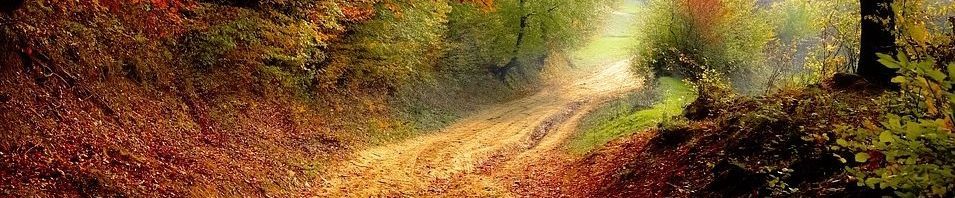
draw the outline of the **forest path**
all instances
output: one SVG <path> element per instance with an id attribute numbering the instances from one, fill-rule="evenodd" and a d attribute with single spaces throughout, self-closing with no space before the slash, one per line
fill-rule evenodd
<path id="1" fill-rule="evenodd" d="M 641 5 L 638 1 L 629 0 L 611 14 L 601 36 L 574 53 L 576 58 L 573 64 L 583 67 L 577 71 L 557 72 L 546 72 L 549 80 L 540 92 L 524 98 L 488 107 L 439 131 L 404 141 L 360 151 L 350 160 L 327 167 L 318 184 L 308 195 L 320 197 L 482 197 L 567 196 L 561 186 L 555 186 L 537 181 L 542 176 L 554 175 L 550 171 L 560 171 L 553 167 L 571 159 L 564 148 L 566 141 L 572 138 L 581 119 L 589 112 L 610 100 L 619 98 L 643 86 L 629 70 L 632 53 L 628 49 L 634 38 L 630 37 L 638 23 L 634 14 L 638 13 Z"/>
<path id="2" fill-rule="evenodd" d="M 621 96 L 642 86 L 628 70 L 630 61 L 618 61 L 586 73 L 566 77 L 564 83 L 553 83 L 535 95 L 509 102 L 491 106 L 440 131 L 398 143 L 372 148 L 358 152 L 355 158 L 330 168 L 314 195 L 323 197 L 517 197 L 510 190 L 512 174 L 527 174 L 519 169 L 547 159 L 564 156 L 562 146 L 566 139 L 572 136 L 576 125 L 585 113 L 608 100 Z"/>

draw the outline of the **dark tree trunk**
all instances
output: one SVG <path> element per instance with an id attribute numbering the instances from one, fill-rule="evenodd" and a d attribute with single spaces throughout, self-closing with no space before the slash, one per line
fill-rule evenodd
<path id="1" fill-rule="evenodd" d="M 520 19 L 520 24 L 514 51 L 513 50 L 513 55 L 516 57 L 520 51 L 521 48 L 523 44 L 524 39 L 526 35 L 526 29 L 528 25 L 528 21 L 532 14 L 523 14 Z M 525 0 L 520 0 L 519 4 L 521 12 L 525 10 Z"/>
<path id="2" fill-rule="evenodd" d="M 891 85 L 890 80 L 897 72 L 893 69 L 887 68 L 878 62 L 877 53 L 891 54 L 895 54 L 897 50 L 895 42 L 895 37 L 892 33 L 892 30 L 895 25 L 895 18 L 891 6 L 892 0 L 860 0 L 862 21 L 861 19 L 860 58 L 857 73 L 862 76 L 871 83 L 879 85 L 887 86 Z"/>
<path id="3" fill-rule="evenodd" d="M 518 59 L 519 54 L 524 42 L 526 35 L 526 30 L 528 27 L 528 21 L 533 14 L 522 14 L 520 20 L 519 29 L 517 35 L 516 42 L 514 48 L 512 52 L 512 56 L 508 63 L 502 67 L 497 67 L 492 70 L 492 72 L 498 79 L 506 84 L 507 82 L 507 77 L 512 70 L 517 67 L 520 67 L 520 63 Z M 526 0 L 519 0 L 519 7 L 522 12 L 525 11 Z"/>
<path id="4" fill-rule="evenodd" d="M 517 56 L 523 44 L 524 39 L 526 35 L 526 29 L 528 24 L 527 23 L 530 16 L 531 15 L 526 15 L 521 17 L 520 22 L 519 31 L 518 33 L 514 51 L 513 52 L 513 56 Z"/>

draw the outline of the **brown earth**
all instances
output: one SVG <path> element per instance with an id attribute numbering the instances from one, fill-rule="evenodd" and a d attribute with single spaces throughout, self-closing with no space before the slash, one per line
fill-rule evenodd
<path id="1" fill-rule="evenodd" d="M 488 107 L 483 111 L 462 120 L 443 130 L 402 142 L 359 151 L 352 160 L 342 162 L 327 169 L 317 188 L 307 194 L 322 197 L 428 197 L 434 196 L 467 197 L 508 197 L 531 196 L 541 193 L 555 195 L 564 194 L 557 189 L 541 185 L 532 185 L 541 188 L 525 191 L 520 189 L 521 183 L 528 175 L 541 176 L 552 174 L 545 172 L 524 172 L 554 162 L 566 162 L 567 157 L 561 149 L 564 142 L 574 132 L 575 126 L 586 112 L 605 102 L 642 86 L 627 70 L 629 61 L 619 61 L 596 71 L 563 77 L 564 81 L 556 81 L 537 94 L 521 99 Z"/>

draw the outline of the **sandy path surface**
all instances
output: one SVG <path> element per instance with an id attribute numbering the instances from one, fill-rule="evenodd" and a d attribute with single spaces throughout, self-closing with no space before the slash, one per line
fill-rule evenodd
<path id="1" fill-rule="evenodd" d="M 620 61 L 588 73 L 574 76 L 564 83 L 555 83 L 537 94 L 521 99 L 489 107 L 485 110 L 462 120 L 441 131 L 402 142 L 360 151 L 354 159 L 331 167 L 313 195 L 321 197 L 518 197 L 509 191 L 508 174 L 520 174 L 522 165 L 531 164 L 542 159 L 562 156 L 559 149 L 565 140 L 573 134 L 573 128 L 585 112 L 607 100 L 620 96 L 641 86 L 627 70 L 629 62 Z"/>

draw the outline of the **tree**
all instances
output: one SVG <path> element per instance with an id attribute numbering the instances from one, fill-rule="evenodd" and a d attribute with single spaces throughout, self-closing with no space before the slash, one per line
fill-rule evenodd
<path id="1" fill-rule="evenodd" d="M 609 0 L 579 0 L 575 1 L 559 0 L 498 0 L 491 3 L 473 3 L 457 4 L 451 15 L 449 28 L 456 47 L 467 50 L 460 52 L 452 52 L 452 57 L 465 62 L 473 62 L 475 66 L 487 69 L 503 82 L 513 73 L 517 72 L 534 71 L 523 66 L 536 66 L 551 53 L 565 49 L 572 48 L 586 41 L 599 24 L 600 16 Z M 485 8 L 484 5 L 492 5 L 494 8 Z M 474 2 L 478 0 L 469 0 L 463 2 Z"/>
<path id="2" fill-rule="evenodd" d="M 506 82 L 506 78 L 511 69 L 520 66 L 520 63 L 518 59 L 521 48 L 523 45 L 527 32 L 528 24 L 528 20 L 537 13 L 532 12 L 528 13 L 526 11 L 526 0 L 519 0 L 518 4 L 518 8 L 520 12 L 520 16 L 519 28 L 517 33 L 516 42 L 510 59 L 507 64 L 502 67 L 495 68 L 492 72 L 501 82 Z M 553 9 L 557 9 L 556 5 Z"/>
<path id="3" fill-rule="evenodd" d="M 895 54 L 897 47 L 895 41 L 895 37 L 892 33 L 892 28 L 895 27 L 895 15 L 891 7 L 893 0 L 860 0 L 862 21 L 861 19 L 860 58 L 857 73 L 876 85 L 887 86 L 891 85 L 890 80 L 897 74 L 895 70 L 886 67 L 879 63 L 877 53 L 891 54 Z"/>
<path id="4" fill-rule="evenodd" d="M 678 76 L 694 82 L 714 82 L 718 81 L 727 82 L 733 81 L 740 82 L 749 81 L 747 77 L 757 75 L 750 75 L 764 58 L 765 46 L 773 39 L 774 33 L 767 16 L 759 11 L 756 0 L 653 0 L 648 2 L 641 26 L 642 30 L 637 36 L 641 42 L 637 49 L 637 67 L 651 69 L 659 76 Z"/>

